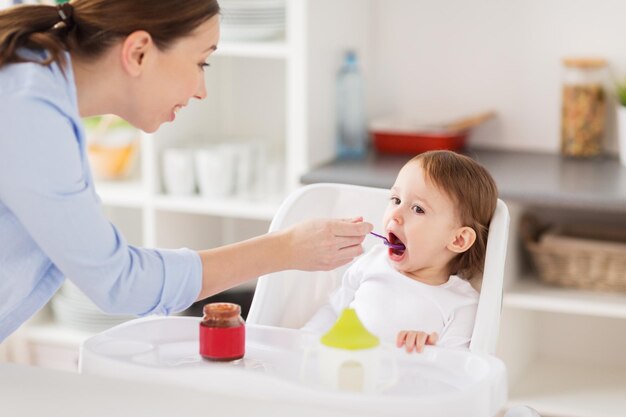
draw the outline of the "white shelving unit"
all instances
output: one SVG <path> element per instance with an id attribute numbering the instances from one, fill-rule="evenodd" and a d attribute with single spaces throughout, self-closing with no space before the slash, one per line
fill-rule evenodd
<path id="1" fill-rule="evenodd" d="M 285 196 L 299 185 L 299 177 L 317 163 L 332 159 L 334 152 L 334 78 L 344 50 L 349 48 L 364 52 L 367 48 L 366 32 L 368 7 L 364 8 L 362 0 L 343 0 L 338 3 L 332 0 L 286 0 L 286 33 L 282 39 L 260 42 L 220 42 L 216 53 L 209 58 L 212 65 L 204 71 L 208 97 L 203 101 L 193 100 L 178 114 L 175 123 L 163 125 L 155 134 L 141 134 L 138 168 L 132 178 L 122 181 L 98 181 L 96 187 L 106 213 L 131 244 L 149 247 L 206 249 L 249 238 L 266 232 L 274 215 Z M 199 147 L 233 139 L 246 138 L 265 144 L 271 158 L 284 166 L 284 184 L 282 192 L 272 195 L 210 199 L 196 195 L 185 197 L 167 195 L 162 184 L 162 152 L 165 148 L 184 146 L 192 142 Z M 79 343 L 89 334 L 64 329 L 47 316 L 35 320 L 21 332 L 21 346 L 27 346 L 34 352 L 37 346 L 58 347 L 62 357 L 68 358 L 67 351 L 77 353 Z M 52 367 L 75 369 L 73 358 L 66 366 L 55 362 Z M 40 364 L 46 367 L 46 361 L 34 361 Z M 246 286 L 253 289 L 254 281 Z"/>
<path id="2" fill-rule="evenodd" d="M 366 32 L 368 9 L 358 0 L 343 1 L 339 4 L 329 0 L 306 1 L 287 0 L 285 39 L 262 42 L 220 42 L 217 51 L 210 59 L 212 66 L 205 71 L 208 98 L 202 101 L 194 100 L 178 114 L 175 123 L 164 125 L 155 134 L 144 134 L 141 140 L 140 175 L 131 181 L 97 183 L 97 190 L 112 216 L 119 219 L 132 208 L 140 214 L 141 221 L 129 225 L 128 234 L 142 237 L 134 243 L 152 247 L 164 247 L 178 244 L 196 249 L 208 248 L 251 237 L 249 222 L 258 222 L 253 234 L 267 230 L 269 223 L 285 195 L 299 185 L 299 177 L 314 165 L 332 158 L 334 154 L 334 79 L 343 51 L 348 48 L 366 51 L 367 39 L 361 35 Z M 239 138 L 251 138 L 265 145 L 271 159 L 284 167 L 284 186 L 281 194 L 209 199 L 200 196 L 178 197 L 165 194 L 162 182 L 162 149 L 193 144 L 198 147 Z M 210 228 L 205 239 L 198 238 L 197 229 L 179 226 L 187 222 L 192 214 L 197 221 L 201 215 Z M 248 221 L 245 228 L 235 225 L 242 220 Z M 344 24 L 349 17 L 352 23 L 348 28 Z M 333 19 L 320 19 L 331 15 Z"/>
<path id="3" fill-rule="evenodd" d="M 624 354 L 626 347 L 626 294 L 598 292 L 547 286 L 528 270 L 527 260 L 522 255 L 517 227 L 522 212 L 527 209 L 537 213 L 548 211 L 553 219 L 555 214 L 570 219 L 588 219 L 590 214 L 565 207 L 542 210 L 508 202 L 512 217 L 500 339 L 497 353 L 505 362 L 509 375 L 509 405 L 525 404 L 534 407 L 544 417 L 616 417 L 626 415 L 626 358 Z M 596 212 L 590 216 L 613 217 L 626 226 L 622 213 Z"/>

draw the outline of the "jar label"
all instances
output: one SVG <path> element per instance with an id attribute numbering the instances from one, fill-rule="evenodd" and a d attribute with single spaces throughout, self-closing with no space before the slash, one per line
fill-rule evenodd
<path id="1" fill-rule="evenodd" d="M 200 351 L 200 355 L 208 359 L 217 360 L 234 360 L 243 357 L 245 352 L 245 325 L 234 327 L 207 327 L 200 324 L 200 333 L 199 337 Z"/>

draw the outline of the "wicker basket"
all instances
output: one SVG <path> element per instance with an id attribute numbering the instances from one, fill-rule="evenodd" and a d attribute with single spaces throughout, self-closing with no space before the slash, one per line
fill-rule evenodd
<path id="1" fill-rule="evenodd" d="M 532 217 L 526 215 L 522 220 L 521 229 L 524 242 L 542 281 L 548 284 L 594 290 L 626 292 L 626 229 L 621 229 L 591 226 L 569 225 L 553 226 L 542 224 Z"/>

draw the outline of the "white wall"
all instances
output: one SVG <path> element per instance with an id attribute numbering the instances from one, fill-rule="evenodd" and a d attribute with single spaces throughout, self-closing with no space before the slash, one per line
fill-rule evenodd
<path id="1" fill-rule="evenodd" d="M 402 112 L 416 116 L 438 118 L 465 114 L 486 109 L 496 109 L 499 119 L 477 130 L 470 139 L 472 144 L 504 148 L 557 152 L 559 148 L 561 65 L 561 58 L 565 56 L 602 56 L 609 60 L 614 73 L 626 77 L 626 0 L 373 0 L 371 23 L 372 53 L 367 70 L 369 108 L 371 116 Z M 608 149 L 616 149 L 613 127 L 614 117 L 609 117 Z"/>

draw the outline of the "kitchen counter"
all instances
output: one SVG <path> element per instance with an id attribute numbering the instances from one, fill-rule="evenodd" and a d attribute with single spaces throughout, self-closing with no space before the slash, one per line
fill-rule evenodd
<path id="1" fill-rule="evenodd" d="M 64 371 L 59 371 L 13 364 L 0 364 L 0 415 L 14 417 L 50 416 L 77 417 L 148 416 L 152 417 L 193 416 L 205 417 L 222 415 L 235 417 L 266 416 L 279 417 L 308 416 L 313 417 L 326 416 L 337 417 L 351 415 L 345 412 L 335 412 L 322 404 L 318 406 L 298 407 L 292 404 L 283 404 L 264 400 L 260 398 L 237 398 L 235 392 L 230 396 L 171 385 L 131 381 L 91 375 L 81 375 Z"/>
<path id="2" fill-rule="evenodd" d="M 597 210 L 626 211 L 626 167 L 621 166 L 617 160 L 608 157 L 591 160 L 579 160 L 564 158 L 559 155 L 512 151 L 472 149 L 465 153 L 481 163 L 490 171 L 497 183 L 501 198 L 526 204 L 535 204 L 547 206 Z M 391 187 L 400 168 L 412 156 L 378 155 L 370 155 L 366 160 L 336 160 L 316 168 L 301 177 L 301 181 L 305 184 L 325 182 L 350 184 L 386 188 Z"/>

